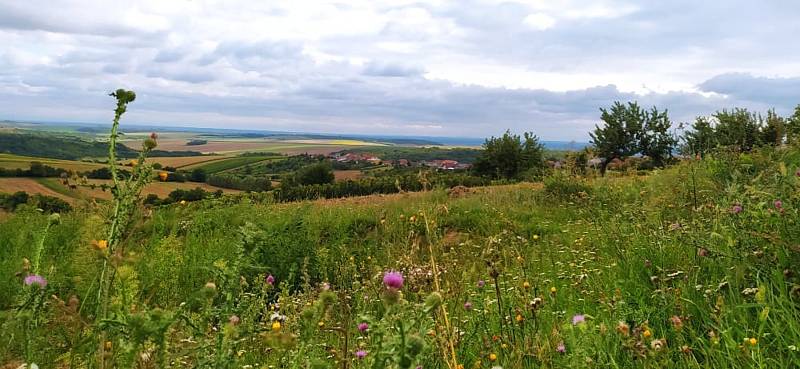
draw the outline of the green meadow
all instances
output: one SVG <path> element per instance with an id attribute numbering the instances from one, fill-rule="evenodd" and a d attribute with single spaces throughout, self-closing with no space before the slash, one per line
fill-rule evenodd
<path id="1" fill-rule="evenodd" d="M 640 175 L 634 172 L 601 178 L 573 176 L 557 172 L 537 184 L 521 184 L 454 191 L 436 190 L 420 193 L 274 205 L 267 197 L 239 195 L 136 212 L 114 255 L 99 246 L 114 214 L 110 204 L 91 205 L 63 215 L 56 221 L 32 209 L 21 209 L 0 223 L 0 325 L 0 362 L 22 364 L 27 356 L 41 367 L 71 367 L 378 368 L 525 368 L 787 368 L 800 366 L 799 278 L 800 246 L 800 151 L 767 148 L 752 154 L 720 154 Z M 96 285 L 104 264 L 113 265 L 115 288 L 109 292 L 106 319 L 97 318 L 102 298 Z M 38 294 L 39 285 L 25 286 L 22 275 L 31 270 L 38 244 L 42 244 L 39 274 L 47 280 L 46 293 Z"/>

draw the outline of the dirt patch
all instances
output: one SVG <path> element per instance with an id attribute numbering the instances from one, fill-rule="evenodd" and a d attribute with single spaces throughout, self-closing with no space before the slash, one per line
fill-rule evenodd
<path id="1" fill-rule="evenodd" d="M 0 192 L 7 193 L 14 193 L 19 191 L 23 191 L 29 194 L 40 194 L 48 196 L 56 197 L 69 202 L 74 202 L 76 198 L 64 195 L 53 190 L 43 185 L 33 178 L 0 178 Z"/>
<path id="2" fill-rule="evenodd" d="M 165 167 L 170 166 L 168 167 L 180 168 L 189 166 L 201 163 L 227 158 L 228 156 L 215 155 L 211 156 L 198 156 L 176 157 L 155 157 L 147 158 L 146 161 L 148 163 L 158 163 Z"/>
<path id="3" fill-rule="evenodd" d="M 359 178 L 362 176 L 362 172 L 359 170 L 335 170 L 334 172 L 335 180 L 337 181 L 354 180 Z"/>

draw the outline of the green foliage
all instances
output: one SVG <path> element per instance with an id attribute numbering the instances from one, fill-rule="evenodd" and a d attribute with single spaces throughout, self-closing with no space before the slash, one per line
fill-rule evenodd
<path id="1" fill-rule="evenodd" d="M 207 180 L 208 184 L 216 187 L 240 190 L 245 191 L 261 192 L 270 190 L 272 188 L 271 179 L 252 176 L 242 176 L 233 174 L 221 173 L 209 176 Z"/>
<path id="2" fill-rule="evenodd" d="M 320 162 L 302 167 L 293 174 L 286 177 L 282 182 L 281 186 L 297 186 L 320 185 L 333 183 L 335 179 L 331 165 L 327 162 Z"/>
<path id="3" fill-rule="evenodd" d="M 544 167 L 543 153 L 544 148 L 537 137 L 531 133 L 527 132 L 521 137 L 506 131 L 502 137 L 487 139 L 480 154 L 474 163 L 473 170 L 475 174 L 497 179 L 520 179 L 523 175 L 540 174 Z"/>
<path id="4" fill-rule="evenodd" d="M 615 101 L 610 109 L 601 108 L 601 118 L 603 126 L 596 125 L 595 130 L 590 133 L 591 141 L 595 149 L 595 153 L 603 159 L 600 168 L 603 174 L 607 167 L 614 159 L 623 159 L 638 154 L 650 157 L 656 166 L 664 166 L 672 157 L 677 141 L 669 132 L 671 124 L 666 110 L 661 112 L 655 107 L 648 111 L 640 108 L 637 102 L 630 102 L 626 105 Z"/>
<path id="5" fill-rule="evenodd" d="M 479 156 L 481 150 L 472 148 L 445 148 L 432 146 L 430 147 L 413 147 L 391 146 L 383 147 L 371 147 L 357 148 L 345 150 L 339 153 L 367 153 L 375 155 L 383 160 L 391 160 L 396 161 L 401 159 L 405 159 L 414 162 L 438 160 L 455 160 L 461 163 L 473 163 Z"/>

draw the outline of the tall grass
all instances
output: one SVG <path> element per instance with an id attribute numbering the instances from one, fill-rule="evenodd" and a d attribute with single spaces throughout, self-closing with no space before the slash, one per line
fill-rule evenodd
<path id="1" fill-rule="evenodd" d="M 98 352 L 109 367 L 414 368 L 544 367 L 549 368 L 788 368 L 800 366 L 800 278 L 800 226 L 800 152 L 793 149 L 719 155 L 640 176 L 586 179 L 558 175 L 545 180 L 544 186 L 517 185 L 480 188 L 457 196 L 441 191 L 340 200 L 275 204 L 229 197 L 144 211 L 137 206 L 118 246 L 119 257 L 103 259 L 91 242 L 107 236 L 114 204 L 102 204 L 62 215 L 58 224 L 32 209 L 23 209 L 0 224 L 0 325 L 0 363 L 20 364 L 33 359 L 41 367 L 98 367 Z M 40 270 L 46 270 L 48 282 L 35 325 L 22 324 L 21 303 L 31 290 L 23 284 L 23 258 L 32 259 L 36 241 L 43 239 Z M 105 259 L 118 271 L 107 302 L 114 319 L 100 319 L 96 284 Z M 405 277 L 402 288 L 384 286 L 384 273 L 397 270 Z M 105 331 L 102 349 L 96 342 Z"/>

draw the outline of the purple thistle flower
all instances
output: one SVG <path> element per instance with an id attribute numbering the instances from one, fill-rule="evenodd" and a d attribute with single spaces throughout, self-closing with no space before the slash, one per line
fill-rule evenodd
<path id="1" fill-rule="evenodd" d="M 556 348 L 557 352 L 562 353 L 562 354 L 567 352 L 566 351 L 565 344 L 562 342 L 560 342 Z"/>
<path id="2" fill-rule="evenodd" d="M 358 359 L 364 359 L 366 357 L 367 353 L 365 350 L 360 350 L 355 353 L 355 354 Z"/>
<path id="3" fill-rule="evenodd" d="M 743 208 L 740 204 L 737 204 L 733 205 L 730 211 L 732 212 L 730 213 L 736 214 L 740 213 L 743 209 Z"/>
<path id="4" fill-rule="evenodd" d="M 782 201 L 780 200 L 775 200 L 774 203 L 774 207 L 779 210 L 782 210 Z"/>
<path id="5" fill-rule="evenodd" d="M 389 288 L 397 289 L 401 289 L 403 287 L 404 279 L 400 272 L 391 271 L 385 273 L 383 280 L 384 285 Z"/>
<path id="6" fill-rule="evenodd" d="M 578 315 L 573 316 L 572 320 L 572 324 L 575 325 L 585 322 L 585 315 L 581 314 L 576 314 Z"/>
<path id="7" fill-rule="evenodd" d="M 484 280 L 480 280 L 477 282 L 477 286 L 480 288 L 483 288 L 485 286 L 485 282 Z"/>
<path id="8" fill-rule="evenodd" d="M 464 309 L 468 311 L 472 310 L 473 305 L 472 304 L 472 303 L 468 301 L 464 303 Z"/>
<path id="9" fill-rule="evenodd" d="M 275 280 L 274 276 L 270 274 L 270 275 L 267 276 L 265 281 L 270 285 L 274 285 Z"/>
<path id="10" fill-rule="evenodd" d="M 363 322 L 358 324 L 358 330 L 363 333 L 363 332 L 367 331 L 369 327 L 367 323 L 365 322 Z"/>
<path id="11" fill-rule="evenodd" d="M 39 275 L 28 275 L 24 280 L 24 284 L 28 286 L 34 285 L 35 284 L 39 286 L 41 288 L 45 288 L 48 284 L 47 280 L 43 277 Z"/>

